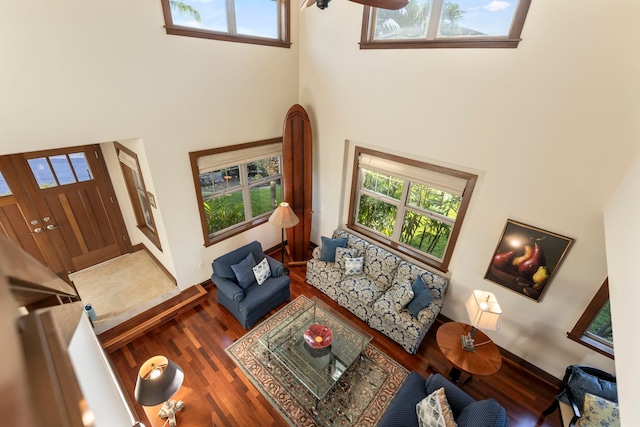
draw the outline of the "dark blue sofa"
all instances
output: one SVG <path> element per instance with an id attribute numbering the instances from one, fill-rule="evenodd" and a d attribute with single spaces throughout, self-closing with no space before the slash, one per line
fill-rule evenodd
<path id="1" fill-rule="evenodd" d="M 419 426 L 416 411 L 416 404 L 437 389 L 444 387 L 447 400 L 452 411 L 455 420 L 459 427 L 508 427 L 507 411 L 492 398 L 476 401 L 454 384 L 440 374 L 432 374 L 426 380 L 414 370 L 403 384 L 377 427 L 415 427 Z"/>
<path id="2" fill-rule="evenodd" d="M 269 256 L 264 254 L 260 243 L 255 241 L 215 259 L 212 263 L 213 274 L 211 278 L 217 289 L 217 302 L 227 308 L 237 319 L 245 329 L 249 329 L 269 312 L 283 303 L 290 300 L 290 277 L 284 274 L 284 267 L 282 263 Z M 267 259 L 272 275 L 261 285 L 254 283 L 246 289 L 241 288 L 238 283 L 236 275 L 231 266 L 240 263 L 251 252 L 257 264 L 264 258 Z"/>

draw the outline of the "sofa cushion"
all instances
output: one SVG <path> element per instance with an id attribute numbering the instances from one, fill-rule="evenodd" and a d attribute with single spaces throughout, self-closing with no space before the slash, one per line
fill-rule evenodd
<path id="1" fill-rule="evenodd" d="M 418 423 L 420 427 L 457 427 L 456 423 L 453 419 L 452 412 L 446 399 L 444 388 L 439 388 L 420 401 L 416 406 L 416 414 L 418 418 Z"/>
<path id="2" fill-rule="evenodd" d="M 346 248 L 338 247 L 337 249 L 336 247 L 335 262 L 337 268 L 343 271 L 345 270 L 345 258 L 354 258 L 358 257 L 358 253 L 357 249 L 345 247 Z"/>
<path id="3" fill-rule="evenodd" d="M 409 302 L 414 298 L 414 293 L 412 289 L 411 283 L 409 281 L 405 281 L 394 289 L 393 295 L 394 307 L 395 311 L 399 312 L 401 310 L 406 307 Z"/>
<path id="4" fill-rule="evenodd" d="M 399 257 L 383 249 L 373 245 L 369 245 L 365 252 L 364 272 L 368 277 L 388 288 L 392 284 L 400 259 Z"/>
<path id="5" fill-rule="evenodd" d="M 594 395 L 590 393 L 586 393 L 585 396 L 584 407 L 579 420 L 576 425 L 576 427 L 619 427 L 620 425 L 619 411 L 618 404 L 616 403 Z"/>
<path id="6" fill-rule="evenodd" d="M 419 312 L 428 306 L 434 299 L 434 297 L 429 290 L 423 280 L 421 276 L 418 276 L 413 282 L 411 286 L 413 291 L 414 295 L 413 299 L 408 303 L 408 307 L 410 311 L 414 317 L 418 317 Z"/>
<path id="7" fill-rule="evenodd" d="M 349 298 L 355 299 L 368 306 L 372 306 L 376 300 L 377 300 L 386 292 L 387 288 L 376 282 L 371 281 L 371 280 L 363 275 L 357 275 L 353 276 L 349 276 L 339 284 L 344 294 Z"/>
<path id="8" fill-rule="evenodd" d="M 263 258 L 261 262 L 254 266 L 252 270 L 254 274 L 256 281 L 258 285 L 262 285 L 271 275 L 271 270 L 267 258 Z"/>
<path id="9" fill-rule="evenodd" d="M 497 425 L 504 425 L 504 419 L 503 408 L 492 398 L 487 399 L 474 402 L 463 408 L 456 420 L 459 427 L 493 427 Z"/>
<path id="10" fill-rule="evenodd" d="M 584 397 L 586 393 L 590 393 L 594 395 L 602 397 L 613 402 L 617 402 L 617 384 L 594 376 L 586 372 L 577 366 L 572 366 L 570 375 L 566 387 L 571 389 L 571 393 L 576 400 L 579 409 L 584 406 Z M 570 404 L 568 399 L 564 390 L 556 398 L 565 403 Z"/>
<path id="11" fill-rule="evenodd" d="M 422 400 L 427 394 L 424 387 L 425 379 L 418 372 L 412 371 L 402 385 L 398 391 L 384 415 L 379 425 L 385 427 L 409 427 L 418 426 L 416 414 L 416 404 Z"/>
<path id="12" fill-rule="evenodd" d="M 321 261 L 330 262 L 335 262 L 335 255 L 337 247 L 345 247 L 347 243 L 347 238 L 338 238 L 332 239 L 327 237 L 321 236 L 322 244 L 320 259 Z"/>
<path id="13" fill-rule="evenodd" d="M 246 257 L 237 264 L 232 265 L 231 268 L 234 272 L 236 276 L 236 280 L 241 288 L 246 289 L 254 283 L 256 282 L 256 280 L 252 269 L 256 266 L 256 262 L 252 253 L 249 253 Z"/>
<path id="14" fill-rule="evenodd" d="M 336 229 L 333 234 L 333 238 L 347 238 L 347 243 L 346 247 L 356 249 L 357 251 L 357 256 L 364 256 L 366 249 L 369 245 L 368 242 L 350 233 L 340 229 Z"/>
<path id="15" fill-rule="evenodd" d="M 345 274 L 349 276 L 355 275 L 363 273 L 363 267 L 364 261 L 363 257 L 352 258 L 344 257 L 345 269 Z"/>

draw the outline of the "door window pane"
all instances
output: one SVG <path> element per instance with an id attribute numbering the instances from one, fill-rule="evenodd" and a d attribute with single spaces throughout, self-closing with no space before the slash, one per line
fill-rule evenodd
<path id="1" fill-rule="evenodd" d="M 60 185 L 75 183 L 76 179 L 71 169 L 71 167 L 67 158 L 66 155 L 60 155 L 56 156 L 50 156 L 49 160 Z"/>
<path id="2" fill-rule="evenodd" d="M 76 176 L 78 181 L 81 182 L 87 181 L 93 179 L 91 171 L 86 159 L 84 152 L 75 153 L 69 154 L 69 158 L 73 167 Z"/>
<path id="3" fill-rule="evenodd" d="M 58 185 L 55 179 L 46 157 L 38 158 L 28 159 L 28 163 L 35 178 L 38 184 L 40 189 L 44 189 L 52 187 L 56 187 Z"/>

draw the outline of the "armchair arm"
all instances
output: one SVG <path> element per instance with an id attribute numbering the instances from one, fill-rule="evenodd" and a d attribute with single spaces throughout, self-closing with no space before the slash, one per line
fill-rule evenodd
<path id="1" fill-rule="evenodd" d="M 313 250 L 312 255 L 313 258 L 317 260 L 321 259 L 320 258 L 321 252 L 321 248 L 320 246 L 316 246 Z"/>
<path id="2" fill-rule="evenodd" d="M 214 274 L 212 276 L 212 280 L 215 284 L 217 288 L 217 292 L 224 295 L 228 299 L 234 301 L 238 303 L 244 299 L 244 294 L 242 289 L 230 279 L 223 278 Z"/>
<path id="3" fill-rule="evenodd" d="M 284 265 L 279 261 L 265 254 L 265 258 L 267 259 L 271 272 L 271 276 L 274 277 L 279 277 L 283 275 L 284 273 Z"/>

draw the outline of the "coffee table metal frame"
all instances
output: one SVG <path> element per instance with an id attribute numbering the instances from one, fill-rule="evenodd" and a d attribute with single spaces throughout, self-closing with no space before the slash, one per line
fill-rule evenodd
<path id="1" fill-rule="evenodd" d="M 316 403 L 323 398 L 337 382 L 345 371 L 361 356 L 362 352 L 371 340 L 372 336 L 316 297 L 312 297 L 312 303 L 309 307 L 294 314 L 282 322 L 260 338 L 259 342 L 268 350 L 270 360 L 274 359 L 279 363 L 304 385 L 317 399 Z M 333 339 L 331 345 L 324 349 L 313 349 L 305 342 L 303 334 L 312 323 L 319 323 L 327 326 L 331 329 Z"/>

